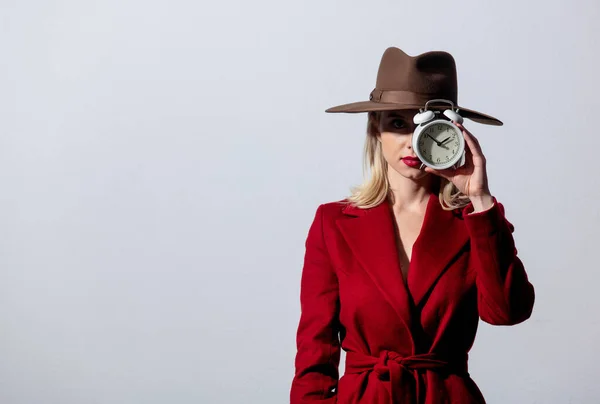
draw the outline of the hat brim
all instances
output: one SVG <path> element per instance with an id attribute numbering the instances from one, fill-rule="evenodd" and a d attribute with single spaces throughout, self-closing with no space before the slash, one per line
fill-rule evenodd
<path id="1" fill-rule="evenodd" d="M 356 113 L 377 111 L 418 109 L 423 108 L 423 105 L 400 104 L 375 102 L 371 101 L 362 101 L 339 105 L 328 109 L 324 112 L 331 113 Z M 482 124 L 498 126 L 502 126 L 503 122 L 492 116 L 470 109 L 458 106 L 456 106 L 460 115 L 464 118 L 466 118 Z M 442 105 L 434 105 L 427 109 L 445 109 L 449 107 Z"/>

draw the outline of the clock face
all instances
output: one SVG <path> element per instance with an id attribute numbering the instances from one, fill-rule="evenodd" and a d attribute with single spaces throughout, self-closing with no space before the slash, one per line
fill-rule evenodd
<path id="1" fill-rule="evenodd" d="M 422 129 L 418 137 L 418 143 L 414 146 L 418 148 L 418 154 L 421 159 L 433 166 L 450 166 L 459 159 L 462 154 L 464 146 L 462 135 L 457 128 L 453 125 L 444 121 L 438 121 L 427 125 Z"/>

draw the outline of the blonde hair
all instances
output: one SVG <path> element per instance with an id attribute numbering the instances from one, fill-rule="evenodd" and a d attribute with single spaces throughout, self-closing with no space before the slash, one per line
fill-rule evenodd
<path id="1" fill-rule="evenodd" d="M 363 170 L 366 177 L 370 172 L 370 174 L 362 184 L 351 189 L 351 194 L 346 200 L 356 207 L 365 209 L 374 207 L 384 202 L 390 194 L 390 189 L 387 175 L 388 165 L 383 155 L 381 143 L 377 138 L 379 131 L 378 127 L 380 114 L 379 112 L 368 112 L 367 133 L 364 149 Z M 444 178 L 440 177 L 439 196 L 439 200 L 441 205 L 444 210 L 451 210 L 463 208 L 470 202 L 469 197 L 458 190 L 453 183 Z"/>

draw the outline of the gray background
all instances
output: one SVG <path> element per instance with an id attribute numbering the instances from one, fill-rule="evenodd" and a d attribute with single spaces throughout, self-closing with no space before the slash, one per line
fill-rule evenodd
<path id="1" fill-rule="evenodd" d="M 505 205 L 521 255 L 538 295 L 532 319 L 516 327 L 481 326 L 470 360 L 471 373 L 490 403 L 588 403 L 600 401 L 598 270 L 599 215 L 597 94 L 600 82 L 597 74 L 600 7 L 598 1 L 456 1 L 452 2 L 348 1 L 143 1 L 139 0 L 69 1 L 0 1 L 1 34 L 0 110 L 0 403 L 11 404 L 285 403 L 288 397 L 295 353 L 295 334 L 299 313 L 299 284 L 306 233 L 318 204 L 344 198 L 350 186 L 359 183 L 366 115 L 325 115 L 328 106 L 366 99 L 374 84 L 380 57 L 387 46 L 398 46 L 412 55 L 430 50 L 449 50 L 458 61 L 460 104 L 497 116 L 506 123 L 502 128 L 465 123 L 480 140 L 487 158 L 491 190 Z"/>

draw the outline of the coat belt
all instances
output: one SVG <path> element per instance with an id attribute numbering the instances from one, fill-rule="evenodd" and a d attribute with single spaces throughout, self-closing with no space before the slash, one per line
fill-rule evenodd
<path id="1" fill-rule="evenodd" d="M 350 351 L 346 354 L 346 372 L 350 374 L 362 373 L 370 371 L 374 372 L 381 381 L 390 383 L 389 389 L 392 403 L 396 404 L 413 402 L 422 403 L 424 399 L 425 387 L 419 374 L 419 370 L 444 371 L 468 376 L 468 355 L 465 353 L 457 358 L 446 358 L 434 353 L 418 354 L 410 356 L 403 356 L 393 351 L 383 350 L 378 357 Z"/>

